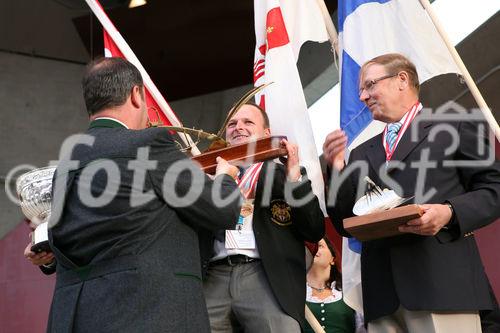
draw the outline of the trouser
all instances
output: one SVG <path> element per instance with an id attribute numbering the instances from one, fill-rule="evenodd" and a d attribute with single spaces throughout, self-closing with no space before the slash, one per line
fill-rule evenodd
<path id="1" fill-rule="evenodd" d="M 368 323 L 368 333 L 481 333 L 481 326 L 478 312 L 452 312 L 442 311 L 438 312 L 420 311 L 411 311 L 400 306 L 396 312 L 390 315 L 382 317 Z"/>
<path id="2" fill-rule="evenodd" d="M 233 266 L 225 265 L 216 265 L 209 268 L 204 285 L 204 290 L 212 333 L 238 332 L 231 322 L 232 317 L 237 320 L 244 332 L 256 332 L 260 333 L 270 332 L 277 333 L 281 332 L 286 333 L 300 332 L 300 325 L 296 320 L 288 315 L 282 310 L 271 289 L 260 261 L 249 262 Z"/>

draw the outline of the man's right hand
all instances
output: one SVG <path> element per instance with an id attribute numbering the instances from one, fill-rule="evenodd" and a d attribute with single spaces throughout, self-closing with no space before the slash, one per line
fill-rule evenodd
<path id="1" fill-rule="evenodd" d="M 221 174 L 226 174 L 230 176 L 235 180 L 239 172 L 239 170 L 237 167 L 230 164 L 227 161 L 220 157 L 216 157 L 217 164 L 215 176 L 217 176 Z"/>
<path id="2" fill-rule="evenodd" d="M 47 265 L 53 262 L 54 260 L 54 256 L 52 252 L 45 252 L 35 253 L 31 251 L 31 247 L 32 245 L 30 242 L 26 247 L 24 251 L 24 256 L 34 265 L 38 266 Z"/>
<path id="3" fill-rule="evenodd" d="M 345 165 L 345 152 L 347 145 L 347 136 L 342 130 L 338 129 L 328 134 L 323 145 L 323 151 L 324 157 L 327 163 L 339 171 L 343 169 Z"/>

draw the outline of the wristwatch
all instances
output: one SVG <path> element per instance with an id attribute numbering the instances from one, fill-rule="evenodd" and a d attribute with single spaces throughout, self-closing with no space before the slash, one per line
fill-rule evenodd
<path id="1" fill-rule="evenodd" d="M 451 216 L 449 221 L 444 227 L 443 225 L 443 229 L 447 230 L 448 229 L 451 227 L 454 220 L 455 214 L 453 206 L 448 202 L 443 203 L 446 205 L 447 205 L 451 212 Z"/>
<path id="2" fill-rule="evenodd" d="M 450 217 L 450 222 L 454 217 L 455 213 L 452 205 L 450 204 L 452 203 L 446 202 L 445 203 L 449 208 L 452 214 L 451 219 Z"/>

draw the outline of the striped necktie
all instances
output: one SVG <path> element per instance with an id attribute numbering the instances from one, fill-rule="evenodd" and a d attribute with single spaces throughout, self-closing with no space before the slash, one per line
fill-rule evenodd
<path id="1" fill-rule="evenodd" d="M 390 151 L 392 151 L 398 135 L 398 133 L 401 128 L 402 124 L 399 122 L 395 123 L 388 124 L 388 127 L 386 135 L 386 141 Z"/>

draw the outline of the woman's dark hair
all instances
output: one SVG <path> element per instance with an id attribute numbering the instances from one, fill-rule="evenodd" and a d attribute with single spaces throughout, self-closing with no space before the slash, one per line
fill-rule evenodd
<path id="1" fill-rule="evenodd" d="M 330 288 L 332 288 L 332 283 L 335 282 L 335 289 L 339 290 L 340 292 L 342 289 L 342 277 L 341 273 L 337 267 L 337 263 L 336 259 L 337 257 L 336 253 L 332 244 L 327 237 L 323 238 L 325 242 L 334 259 L 335 263 L 335 264 L 330 266 L 330 275 L 328 280 L 325 284 Z"/>

